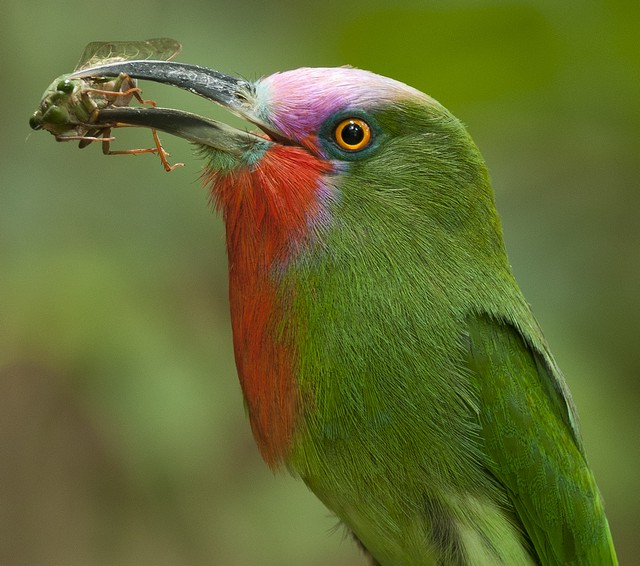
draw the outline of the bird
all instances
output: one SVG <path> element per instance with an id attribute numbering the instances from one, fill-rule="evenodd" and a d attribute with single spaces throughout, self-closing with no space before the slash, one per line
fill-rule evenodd
<path id="1" fill-rule="evenodd" d="M 198 143 L 205 162 L 202 178 L 225 224 L 235 361 L 253 434 L 264 461 L 274 470 L 285 469 L 302 480 L 347 529 L 374 565 L 508 565 L 615 565 L 617 560 L 603 501 L 586 457 L 572 396 L 538 324 L 511 271 L 486 163 L 464 125 L 435 99 L 399 81 L 353 67 L 299 68 L 248 81 L 200 66 L 164 61 L 126 61 L 78 71 L 76 76 L 117 76 L 121 73 L 183 88 L 224 106 L 258 128 L 253 133 L 180 110 L 157 108 L 106 108 L 98 114 L 100 124 L 150 126 Z"/>

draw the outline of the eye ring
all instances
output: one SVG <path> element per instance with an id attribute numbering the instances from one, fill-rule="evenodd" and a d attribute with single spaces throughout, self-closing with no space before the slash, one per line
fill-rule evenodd
<path id="1" fill-rule="evenodd" d="M 359 118 L 348 118 L 341 121 L 334 129 L 334 138 L 339 147 L 347 151 L 354 152 L 364 149 L 371 143 L 371 128 L 365 121 Z"/>

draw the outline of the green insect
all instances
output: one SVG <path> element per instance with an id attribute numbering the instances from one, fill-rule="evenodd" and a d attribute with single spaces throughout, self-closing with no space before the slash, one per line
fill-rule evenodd
<path id="1" fill-rule="evenodd" d="M 58 76 L 44 92 L 37 110 L 33 114 L 29 122 L 32 129 L 39 130 L 43 129 L 51 133 L 57 141 L 69 141 L 78 140 L 80 149 L 95 141 L 102 141 L 103 153 L 111 155 L 120 154 L 158 153 L 167 171 L 175 168 L 167 163 L 166 158 L 167 153 L 162 147 L 156 132 L 152 130 L 155 144 L 155 148 L 145 149 L 111 150 L 110 143 L 114 138 L 110 137 L 112 125 L 107 127 L 95 123 L 99 111 L 106 108 L 128 106 L 134 98 L 140 103 L 155 106 L 155 102 L 142 99 L 136 80 L 124 72 L 115 77 L 100 77 L 72 78 L 72 73 Z M 74 72 L 92 67 L 97 65 L 135 60 L 154 60 L 169 61 L 181 51 L 181 44 L 171 38 L 156 38 L 140 41 L 92 42 L 86 46 Z"/>

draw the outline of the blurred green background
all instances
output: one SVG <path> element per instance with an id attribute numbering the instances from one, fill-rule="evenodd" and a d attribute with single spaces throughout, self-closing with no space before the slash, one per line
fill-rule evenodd
<path id="1" fill-rule="evenodd" d="M 51 79 L 73 68 L 88 41 L 172 36 L 184 44 L 179 59 L 251 78 L 292 67 L 352 64 L 405 81 L 439 99 L 466 123 L 488 161 L 514 270 L 566 374 L 581 415 L 587 450 L 606 502 L 621 563 L 633 564 L 639 555 L 640 379 L 640 187 L 640 5 L 637 1 L 401 2 L 329 0 L 323 3 L 182 0 L 178 2 L 131 1 L 40 3 L 4 2 L 0 30 L 3 120 L 0 150 L 0 565 L 292 565 L 365 564 L 352 543 L 334 531 L 335 521 L 302 484 L 283 474 L 274 477 L 260 460 L 245 419 L 232 358 L 222 221 L 211 214 L 197 176 L 201 165 L 188 143 L 164 135 L 165 146 L 187 166 L 167 175 L 152 156 L 104 157 L 99 147 L 57 143 L 46 133 L 30 132 L 27 121 Z M 147 84 L 144 94 L 164 105 L 229 119 L 204 100 L 170 87 Z M 149 146 L 149 133 L 119 130 L 115 148 Z"/>

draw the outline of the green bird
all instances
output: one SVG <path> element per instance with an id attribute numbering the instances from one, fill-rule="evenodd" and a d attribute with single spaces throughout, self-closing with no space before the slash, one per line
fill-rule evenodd
<path id="1" fill-rule="evenodd" d="M 156 108 L 106 108 L 99 112 L 98 123 L 116 126 L 123 123 L 160 129 L 199 143 L 207 160 L 203 177 L 226 224 L 232 322 L 236 363 L 254 436 L 267 465 L 295 473 L 348 528 L 375 565 L 609 565 L 618 564 L 603 504 L 584 452 L 572 398 L 539 327 L 512 274 L 485 162 L 462 123 L 434 99 L 400 82 L 355 68 L 304 68 L 278 73 L 250 83 L 203 67 L 162 61 L 129 61 L 81 71 L 72 76 L 128 76 L 178 86 L 211 99 L 256 125 L 262 133 L 250 133 L 179 110 Z"/>

